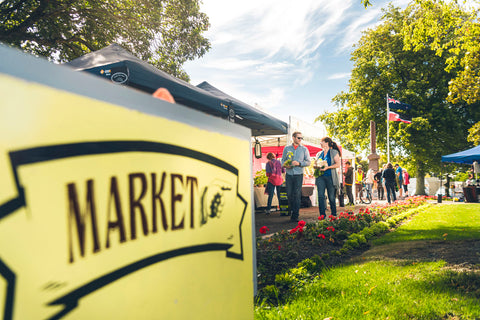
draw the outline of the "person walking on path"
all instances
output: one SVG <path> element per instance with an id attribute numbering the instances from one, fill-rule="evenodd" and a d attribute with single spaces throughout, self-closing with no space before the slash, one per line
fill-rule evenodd
<path id="1" fill-rule="evenodd" d="M 403 186 L 402 168 L 398 165 L 400 164 L 395 164 L 395 168 L 396 180 L 398 186 L 399 192 L 399 199 L 401 199 L 403 194 Z"/>
<path id="2" fill-rule="evenodd" d="M 279 198 L 280 192 L 280 186 L 282 185 L 283 181 L 282 173 L 286 171 L 282 167 L 281 162 L 275 159 L 275 155 L 271 152 L 267 154 L 267 159 L 269 160 L 266 165 L 266 173 L 268 180 L 266 189 L 266 193 L 268 194 L 267 206 L 266 213 L 267 215 L 271 213 L 271 205 L 275 189 L 276 189 L 277 199 Z"/>
<path id="3" fill-rule="evenodd" d="M 353 177 L 354 173 L 350 161 L 346 161 L 345 166 L 346 166 L 345 179 L 345 184 L 347 196 L 349 201 L 347 205 L 354 205 L 354 200 L 352 191 L 353 181 Z"/>
<path id="4" fill-rule="evenodd" d="M 385 185 L 387 193 L 387 199 L 388 203 L 391 203 L 396 201 L 396 193 L 395 189 L 396 183 L 396 178 L 395 171 L 392 164 L 388 163 L 386 168 L 383 172 L 382 176 L 385 182 Z"/>
<path id="5" fill-rule="evenodd" d="M 408 173 L 406 169 L 404 168 L 402 169 L 403 175 L 403 185 L 404 193 L 405 197 L 408 197 L 408 192 L 409 178 L 410 178 Z"/>
<path id="6" fill-rule="evenodd" d="M 337 171 L 336 169 L 340 167 L 340 161 L 341 152 L 336 143 L 332 141 L 332 139 L 328 137 L 324 137 L 320 142 L 322 148 L 321 152 L 317 153 L 314 167 L 318 173 L 315 182 L 318 193 L 318 207 L 320 216 L 326 216 L 325 190 L 327 190 L 331 213 L 332 216 L 336 216 L 336 192 L 339 188 L 339 181 Z"/>
<path id="7" fill-rule="evenodd" d="M 291 212 L 291 221 L 298 222 L 300 205 L 301 203 L 301 194 L 303 182 L 303 168 L 310 166 L 310 155 L 308 149 L 301 144 L 303 139 L 302 133 L 297 131 L 292 134 L 293 142 L 292 144 L 285 147 L 283 151 L 282 160 L 282 164 L 286 169 L 286 184 L 289 209 Z"/>
<path id="8" fill-rule="evenodd" d="M 374 178 L 375 174 L 373 169 L 369 169 L 367 172 L 366 177 L 366 188 L 370 193 L 373 197 L 373 190 Z"/>
<path id="9" fill-rule="evenodd" d="M 356 199 L 359 199 L 359 194 L 363 186 L 364 175 L 361 164 L 357 167 L 355 183 L 356 195 Z"/>
<path id="10" fill-rule="evenodd" d="M 378 200 L 383 200 L 384 196 L 384 191 L 382 175 L 383 171 L 382 169 L 375 174 L 374 178 L 377 184 L 377 190 Z"/>

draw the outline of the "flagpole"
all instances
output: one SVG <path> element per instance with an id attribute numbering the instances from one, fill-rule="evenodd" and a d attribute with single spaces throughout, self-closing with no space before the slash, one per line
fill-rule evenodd
<path id="1" fill-rule="evenodd" d="M 387 163 L 391 162 L 390 161 L 390 153 L 389 148 L 390 150 L 389 143 L 389 109 L 388 96 L 388 92 L 386 96 L 387 112 Z"/>

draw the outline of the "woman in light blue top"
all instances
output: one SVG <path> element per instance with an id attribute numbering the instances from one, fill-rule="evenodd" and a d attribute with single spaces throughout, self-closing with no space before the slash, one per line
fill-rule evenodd
<path id="1" fill-rule="evenodd" d="M 325 189 L 327 191 L 331 212 L 331 215 L 336 216 L 336 192 L 339 188 L 339 181 L 337 171 L 336 169 L 340 167 L 341 162 L 340 155 L 341 157 L 341 152 L 336 143 L 332 141 L 332 139 L 328 137 L 323 137 L 320 143 L 322 150 L 321 152 L 317 153 L 316 159 L 314 167 L 318 173 L 315 182 L 318 193 L 318 204 L 320 217 L 326 215 Z"/>

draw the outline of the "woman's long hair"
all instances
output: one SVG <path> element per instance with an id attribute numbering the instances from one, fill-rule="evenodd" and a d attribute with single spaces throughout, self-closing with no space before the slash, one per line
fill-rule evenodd
<path id="1" fill-rule="evenodd" d="M 321 140 L 327 143 L 329 147 L 338 151 L 340 157 L 341 155 L 341 151 L 336 143 L 329 137 L 325 137 Z"/>

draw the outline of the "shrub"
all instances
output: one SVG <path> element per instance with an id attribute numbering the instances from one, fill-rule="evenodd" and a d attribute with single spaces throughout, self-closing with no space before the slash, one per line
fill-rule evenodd
<path id="1" fill-rule="evenodd" d="M 337 232 L 336 238 L 339 240 L 343 240 L 348 238 L 349 233 L 345 230 L 341 230 Z"/>
<path id="2" fill-rule="evenodd" d="M 361 234 L 353 234 L 349 236 L 347 241 L 345 242 L 344 247 L 348 248 L 349 249 L 353 249 L 358 248 L 367 244 L 367 241 L 365 236 Z"/>
<path id="3" fill-rule="evenodd" d="M 304 260 L 298 264 L 298 267 L 303 268 L 304 268 L 310 273 L 320 272 L 320 271 L 326 267 L 325 263 L 324 262 L 320 256 L 316 255 L 312 257 Z"/>
<path id="4" fill-rule="evenodd" d="M 335 256 L 340 256 L 341 254 L 339 250 L 332 250 L 330 253 L 330 255 Z"/>
<path id="5" fill-rule="evenodd" d="M 422 209 L 421 205 L 425 204 L 425 197 L 416 197 L 405 201 L 397 202 L 393 205 L 370 207 L 355 214 L 351 212 L 341 212 L 338 217 L 330 217 L 330 220 L 322 220 L 315 223 L 307 223 L 301 221 L 292 233 L 286 230 L 280 232 L 267 239 L 257 239 L 257 265 L 259 290 L 256 301 L 272 304 L 284 303 L 291 295 L 303 290 L 303 284 L 317 276 L 328 264 L 338 260 L 338 257 L 346 254 L 351 250 L 368 247 L 368 241 L 387 232 L 389 228 L 394 227 L 400 222 Z"/>
<path id="6" fill-rule="evenodd" d="M 268 285 L 261 290 L 257 296 L 257 302 L 261 302 L 269 304 L 275 305 L 279 303 L 279 292 L 278 288 L 274 285 Z"/>
<path id="7" fill-rule="evenodd" d="M 366 228 L 364 235 L 366 236 L 366 237 L 368 240 L 373 238 L 374 236 L 378 236 L 383 234 L 389 230 L 389 224 L 383 221 L 380 222 L 368 228 Z M 369 234 L 373 235 L 371 237 L 367 237 L 366 234 Z"/>

